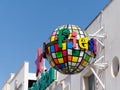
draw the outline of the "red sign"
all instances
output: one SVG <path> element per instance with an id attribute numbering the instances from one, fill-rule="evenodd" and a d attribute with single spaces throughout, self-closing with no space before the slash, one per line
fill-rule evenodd
<path id="1" fill-rule="evenodd" d="M 40 48 L 38 48 L 37 58 L 35 62 L 36 64 L 36 68 L 37 66 L 36 71 L 36 76 L 38 76 L 39 72 L 41 73 L 43 69 L 42 60 L 43 59 L 42 54 Z"/>

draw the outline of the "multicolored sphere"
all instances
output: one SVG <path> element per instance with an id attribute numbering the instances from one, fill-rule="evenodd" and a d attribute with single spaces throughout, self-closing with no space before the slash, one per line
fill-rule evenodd
<path id="1" fill-rule="evenodd" d="M 84 32 L 86 31 L 82 31 L 78 26 L 74 25 L 72 25 L 68 24 L 68 25 L 59 26 L 58 28 L 54 30 L 50 38 L 50 41 L 47 43 L 46 44 L 45 50 L 46 56 L 51 66 L 57 70 L 58 71 L 64 74 L 73 74 L 81 72 L 91 61 L 92 60 L 91 57 L 93 57 L 95 55 L 94 50 L 94 45 L 91 46 L 93 46 L 92 48 L 89 44 L 89 39 L 86 33 Z M 94 42 L 92 43 L 94 44 Z"/>

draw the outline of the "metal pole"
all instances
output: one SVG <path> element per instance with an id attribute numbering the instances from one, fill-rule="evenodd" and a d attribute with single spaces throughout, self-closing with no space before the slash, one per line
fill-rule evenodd
<path id="1" fill-rule="evenodd" d="M 105 86 L 104 85 L 98 76 L 95 71 L 91 66 L 90 68 L 91 70 L 96 77 L 99 82 L 103 88 L 105 90 Z"/>

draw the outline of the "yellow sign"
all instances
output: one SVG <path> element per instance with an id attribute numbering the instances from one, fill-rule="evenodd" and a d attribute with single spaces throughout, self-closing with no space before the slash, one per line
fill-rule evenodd
<path id="1" fill-rule="evenodd" d="M 88 50 L 88 38 L 86 37 L 84 38 L 80 38 L 79 41 L 79 46 L 83 49 L 84 49 Z"/>

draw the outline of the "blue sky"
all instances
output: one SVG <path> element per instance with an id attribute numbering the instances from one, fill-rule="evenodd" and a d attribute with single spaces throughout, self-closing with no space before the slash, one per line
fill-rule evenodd
<path id="1" fill-rule="evenodd" d="M 2 88 L 3 83 L 6 81 L 12 71 L 12 73 L 18 72 L 17 71 L 23 63 L 25 61 L 29 61 L 30 63 L 30 71 L 35 73 L 36 69 L 35 62 L 37 50 L 37 48 L 41 47 L 43 42 L 47 40 L 51 34 L 54 29 L 60 25 L 67 24 L 72 24 L 80 26 L 84 30 L 89 24 L 98 14 L 105 6 L 109 1 L 110 0 L 0 0 L 0 62 L 1 60 L 0 67 L 0 88 Z"/>

